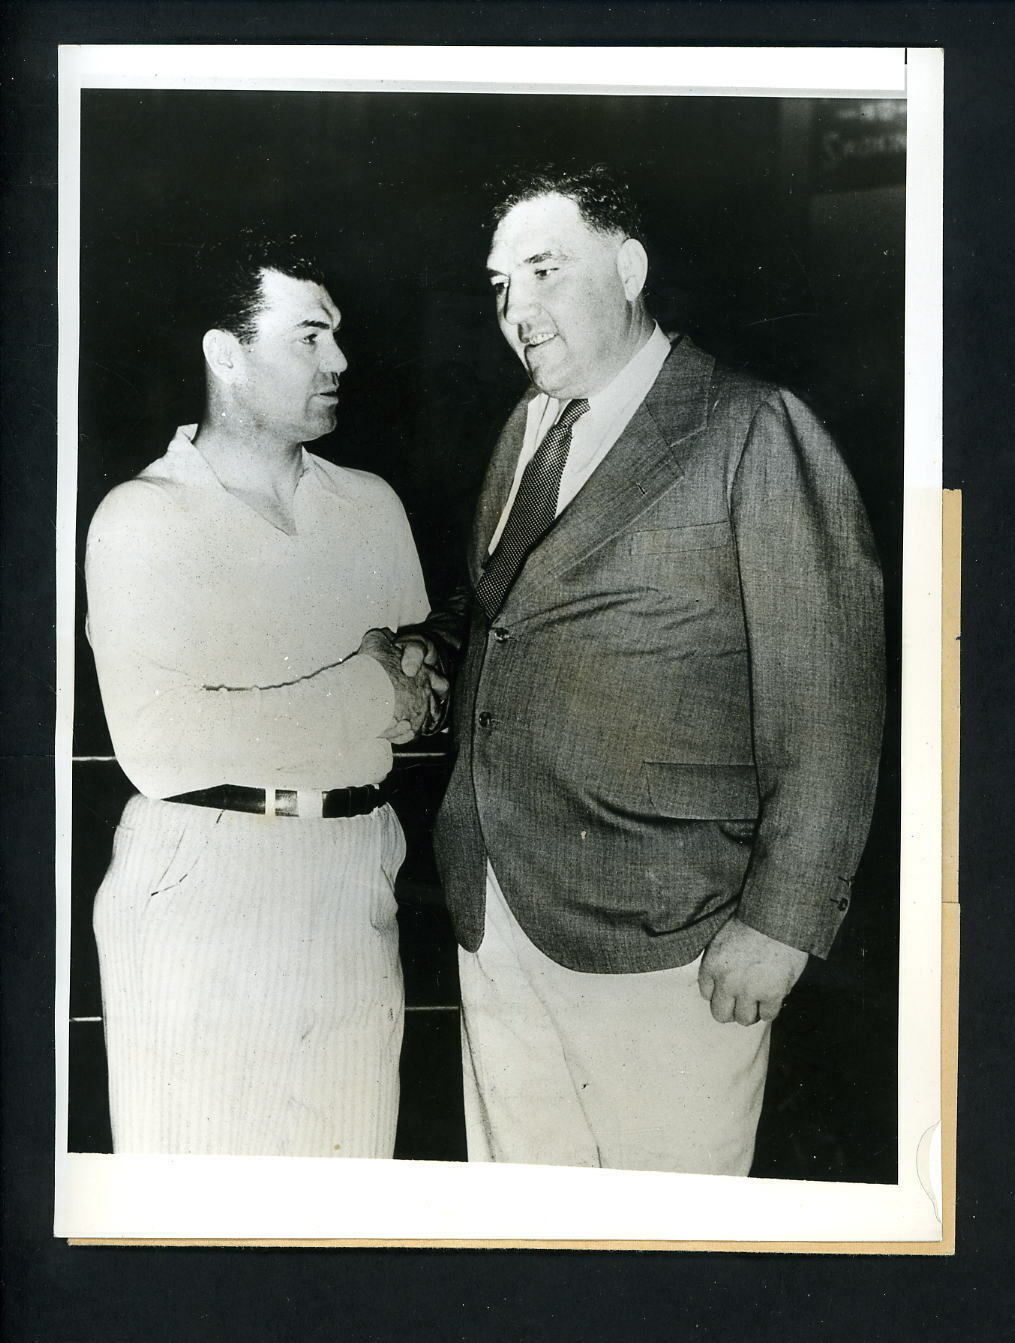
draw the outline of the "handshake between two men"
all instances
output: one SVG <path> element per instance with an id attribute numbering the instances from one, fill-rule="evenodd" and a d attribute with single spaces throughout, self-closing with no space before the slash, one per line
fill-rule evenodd
<path id="1" fill-rule="evenodd" d="M 415 630 L 404 630 L 397 633 L 384 629 L 372 629 L 365 634 L 358 651 L 373 658 L 388 675 L 394 694 L 393 719 L 381 736 L 398 745 L 408 743 L 419 735 L 433 735 L 444 726 L 448 712 L 450 682 L 447 662 L 434 640 Z"/>

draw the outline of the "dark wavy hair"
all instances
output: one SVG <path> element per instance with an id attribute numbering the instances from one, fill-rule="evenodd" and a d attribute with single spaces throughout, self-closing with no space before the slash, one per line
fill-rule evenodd
<path id="1" fill-rule="evenodd" d="M 605 164 L 565 164 L 547 163 L 532 167 L 519 167 L 505 174 L 498 183 L 492 184 L 490 190 L 497 200 L 491 211 L 492 228 L 496 228 L 510 210 L 522 202 L 553 194 L 574 200 L 587 226 L 604 233 L 619 232 L 643 242 L 645 230 L 638 206 L 626 182 Z"/>
<path id="2" fill-rule="evenodd" d="M 296 233 L 272 232 L 262 226 L 247 226 L 200 248 L 196 259 L 195 324 L 203 331 L 214 329 L 229 331 L 245 344 L 254 338 L 258 313 L 263 309 L 262 272 L 272 270 L 295 279 L 325 284 L 323 271 L 306 240 Z"/>

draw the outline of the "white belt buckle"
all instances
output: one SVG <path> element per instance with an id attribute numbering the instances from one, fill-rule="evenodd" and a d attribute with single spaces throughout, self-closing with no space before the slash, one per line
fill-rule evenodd
<path id="1" fill-rule="evenodd" d="M 265 795 L 265 809 L 264 814 L 266 818 L 274 818 L 276 815 L 276 791 L 274 787 L 270 787 L 264 789 Z"/>
<path id="2" fill-rule="evenodd" d="M 323 814 L 324 793 L 319 790 L 310 790 L 298 789 L 297 794 L 297 810 L 299 818 L 320 819 Z"/>

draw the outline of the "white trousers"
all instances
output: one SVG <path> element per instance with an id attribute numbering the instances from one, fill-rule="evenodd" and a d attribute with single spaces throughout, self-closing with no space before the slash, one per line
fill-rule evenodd
<path id="1" fill-rule="evenodd" d="M 488 876 L 485 937 L 476 954 L 460 950 L 464 1087 L 469 1160 L 746 1176 L 750 1169 L 767 1068 L 769 1025 L 717 1024 L 696 986 L 700 960 L 676 969 L 636 974 L 594 974 L 574 972 L 553 962 L 533 945 L 509 910 L 491 869 Z"/>
<path id="2" fill-rule="evenodd" d="M 112 862 L 95 900 L 94 923 L 100 961 L 114 1150 L 118 1152 L 377 1157 L 393 1155 L 404 1000 L 392 887 L 405 850 L 401 827 L 390 807 L 350 819 L 315 820 L 249 815 L 135 797 L 128 803 L 116 833 Z"/>

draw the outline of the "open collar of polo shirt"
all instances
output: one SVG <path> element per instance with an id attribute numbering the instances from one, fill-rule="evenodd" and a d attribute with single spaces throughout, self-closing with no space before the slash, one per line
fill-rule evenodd
<path id="1" fill-rule="evenodd" d="M 226 486 L 202 452 L 197 441 L 198 425 L 192 424 L 179 427 L 170 443 L 164 460 L 167 474 L 200 486 L 221 496 L 227 507 L 235 505 L 273 531 L 283 532 L 278 526 L 235 491 Z M 299 531 L 300 516 L 305 510 L 308 494 L 323 489 L 332 494 L 338 493 L 335 481 L 323 470 L 321 462 L 301 444 L 300 453 L 300 469 L 294 493 L 293 509 Z"/>

